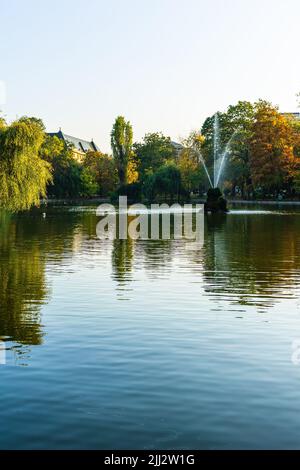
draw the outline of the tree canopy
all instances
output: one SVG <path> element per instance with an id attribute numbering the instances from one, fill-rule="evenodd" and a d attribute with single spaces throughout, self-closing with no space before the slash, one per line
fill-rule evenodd
<path id="1" fill-rule="evenodd" d="M 299 163 L 299 159 L 295 153 L 295 148 L 299 139 L 290 121 L 280 114 L 277 109 L 267 102 L 260 102 L 257 106 L 253 124 L 251 128 L 252 132 L 249 139 L 250 163 L 252 181 L 254 185 L 265 189 L 277 191 L 292 180 L 296 173 Z"/>
<path id="2" fill-rule="evenodd" d="M 129 161 L 132 157 L 132 148 L 133 134 L 132 127 L 129 121 L 126 121 L 123 116 L 118 116 L 115 121 L 111 134 L 111 144 L 113 155 L 116 165 L 119 177 L 120 185 L 123 185 L 127 183 L 127 170 Z"/>
<path id="3" fill-rule="evenodd" d="M 201 129 L 192 131 L 182 142 L 182 147 L 175 145 L 170 138 L 159 132 L 146 133 L 141 141 L 133 143 L 133 131 L 130 122 L 120 115 L 115 120 L 111 134 L 112 156 L 98 151 L 85 152 L 81 161 L 77 159 L 72 146 L 64 141 L 46 134 L 43 122 L 38 118 L 25 116 L 10 124 L 0 117 L 0 207 L 13 211 L 25 210 L 39 203 L 42 197 L 69 198 L 90 197 L 97 196 L 115 199 L 121 194 L 127 194 L 129 198 L 139 200 L 143 197 L 147 199 L 189 197 L 191 193 L 204 194 L 210 186 L 209 179 L 202 165 L 203 160 L 211 177 L 214 169 L 218 185 L 234 197 L 280 196 L 293 197 L 300 194 L 300 122 L 295 115 L 281 114 L 277 108 L 267 101 L 261 100 L 255 103 L 240 101 L 221 112 L 207 118 Z M 219 130 L 217 141 L 213 138 L 217 121 Z M 216 166 L 213 158 L 214 154 L 220 158 Z"/>
<path id="4" fill-rule="evenodd" d="M 28 209 L 33 205 L 38 205 L 41 197 L 45 197 L 48 183 L 51 181 L 51 165 L 46 161 L 40 157 L 40 150 L 45 139 L 44 129 L 41 121 L 37 119 L 24 117 L 14 122 L 10 125 L 6 125 L 3 121 L 0 127 L 0 207 L 13 211 L 24 210 Z"/>
<path id="5" fill-rule="evenodd" d="M 174 150 L 169 137 L 165 137 L 162 133 L 150 133 L 146 134 L 141 142 L 136 142 L 134 145 L 134 150 L 136 157 L 138 171 L 140 180 L 141 180 L 148 174 L 154 173 L 157 169 L 169 160 L 171 160 L 174 156 Z"/>

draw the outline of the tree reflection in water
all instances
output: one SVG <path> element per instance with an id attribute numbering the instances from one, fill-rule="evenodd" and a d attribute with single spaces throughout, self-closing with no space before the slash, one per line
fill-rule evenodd
<path id="1" fill-rule="evenodd" d="M 184 241 L 172 240 L 149 241 L 115 240 L 112 257 L 113 279 L 118 281 L 122 289 L 128 288 L 134 276 L 133 271 L 142 267 L 151 278 L 157 279 L 161 276 L 170 276 L 179 258 L 189 262 L 190 271 L 194 273 L 196 281 L 201 277 L 205 293 L 210 297 L 221 299 L 240 305 L 255 305 L 258 309 L 271 307 L 276 302 L 282 298 L 288 298 L 293 295 L 299 283 L 300 253 L 300 215 L 287 213 L 253 214 L 245 211 L 245 213 L 207 216 L 205 222 L 205 244 L 202 251 L 191 251 L 185 250 Z"/>
<path id="2" fill-rule="evenodd" d="M 40 310 L 41 305 L 46 301 L 49 294 L 45 281 L 45 261 L 41 255 L 41 249 L 39 241 L 31 238 L 24 219 L 1 213 L 0 218 L 0 336 L 6 341 L 12 341 L 20 344 L 12 346 L 19 357 L 28 353 L 28 349 L 23 346 L 28 345 L 38 345 L 42 343 L 43 334 L 41 325 Z"/>
<path id="3" fill-rule="evenodd" d="M 91 268 L 101 265 L 101 259 L 111 265 L 109 275 L 114 284 L 117 297 L 124 301 L 134 295 L 134 280 L 156 282 L 155 287 L 159 292 L 160 280 L 170 279 L 170 291 L 172 287 L 173 272 L 183 277 L 183 284 L 192 283 L 195 300 L 203 294 L 213 301 L 220 300 L 230 305 L 253 306 L 258 309 L 268 309 L 281 299 L 293 296 L 299 284 L 300 252 L 300 214 L 232 214 L 206 217 L 205 244 L 202 251 L 185 251 L 185 240 L 136 241 L 129 239 L 100 241 L 96 235 L 97 218 L 95 208 L 80 210 L 68 208 L 47 208 L 47 218 L 42 217 L 43 209 L 12 216 L 0 213 L 0 339 L 13 348 L 16 354 L 24 364 L 30 348 L 43 343 L 45 332 L 42 325 L 41 313 L 42 307 L 50 298 L 51 291 L 46 275 L 48 269 L 53 273 L 75 269 L 74 255 L 83 253 Z"/>

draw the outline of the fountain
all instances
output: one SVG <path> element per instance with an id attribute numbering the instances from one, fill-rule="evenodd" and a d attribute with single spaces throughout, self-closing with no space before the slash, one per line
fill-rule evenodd
<path id="1" fill-rule="evenodd" d="M 226 145 L 224 150 L 221 151 L 220 141 L 219 122 L 219 118 L 217 112 L 214 117 L 213 136 L 213 177 L 211 178 L 207 167 L 203 157 L 198 151 L 198 153 L 202 164 L 209 181 L 210 187 L 207 193 L 207 199 L 205 203 L 205 212 L 217 213 L 218 212 L 227 213 L 227 202 L 218 186 L 220 181 L 221 176 L 224 168 L 224 164 L 230 148 L 231 143 L 236 133 L 236 132 L 232 135 L 230 139 Z"/>
<path id="2" fill-rule="evenodd" d="M 223 196 L 221 190 L 217 187 L 213 188 L 209 188 L 207 192 L 207 197 L 204 208 L 206 213 L 208 212 L 215 213 L 225 213 L 228 211 L 227 206 L 227 202 L 225 198 Z"/>

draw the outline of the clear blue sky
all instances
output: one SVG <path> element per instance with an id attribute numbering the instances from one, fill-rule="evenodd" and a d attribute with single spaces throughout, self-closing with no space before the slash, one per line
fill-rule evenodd
<path id="1" fill-rule="evenodd" d="M 279 105 L 282 111 L 296 110 L 296 94 L 300 89 L 299 47 L 300 43 L 300 0 L 78 0 L 1 0 L 0 80 L 6 81 L 7 101 L 1 108 L 9 120 L 25 114 L 42 117 L 49 131 L 55 131 L 61 126 L 65 132 L 84 138 L 93 138 L 104 151 L 110 150 L 109 135 L 114 118 L 121 113 L 133 124 L 135 140 L 140 139 L 146 132 L 161 131 L 175 140 L 201 125 L 205 117 L 240 100 L 255 100 L 261 97 Z"/>

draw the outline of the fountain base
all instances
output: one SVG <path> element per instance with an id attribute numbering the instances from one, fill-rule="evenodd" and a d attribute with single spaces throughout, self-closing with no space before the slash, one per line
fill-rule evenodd
<path id="1" fill-rule="evenodd" d="M 210 188 L 207 193 L 207 199 L 205 203 L 204 208 L 206 213 L 210 212 L 213 213 L 224 213 L 228 212 L 226 199 L 224 198 L 220 189 L 218 188 Z"/>

